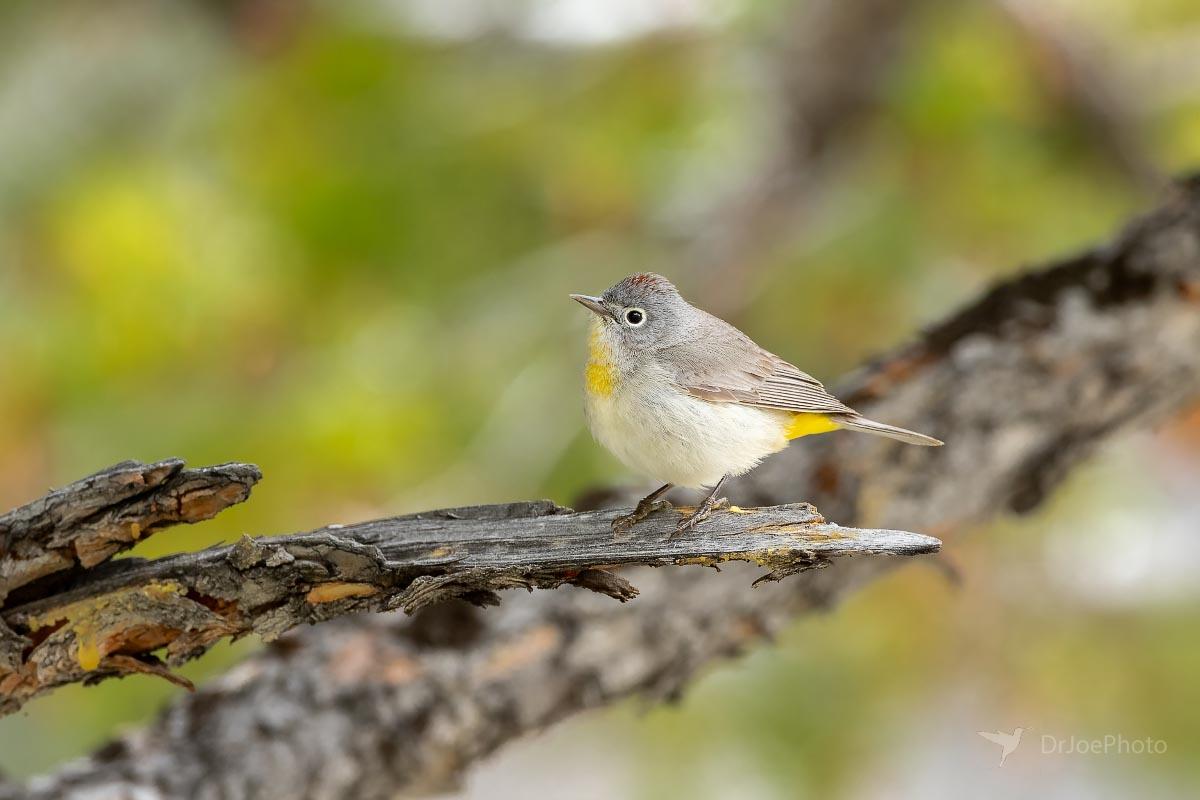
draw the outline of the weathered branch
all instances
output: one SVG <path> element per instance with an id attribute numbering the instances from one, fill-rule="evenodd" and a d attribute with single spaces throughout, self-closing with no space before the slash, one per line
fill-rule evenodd
<path id="1" fill-rule="evenodd" d="M 149 464 L 123 462 L 57 490 L 33 502 L 0 516 L 0 609 L 15 604 L 31 584 L 56 585 L 82 569 L 94 567 L 164 527 L 207 520 L 228 506 L 244 501 L 261 475 L 255 466 L 240 464 L 229 464 L 194 470 L 183 469 L 185 463 L 177 458 Z M 0 709 L 6 708 L 3 686 L 21 671 L 31 641 L 9 628 L 0 616 Z"/>
<path id="2" fill-rule="evenodd" d="M 125 558 L 78 578 L 71 587 L 0 608 L 10 641 L 22 645 L 0 671 L 0 714 L 15 711 L 28 699 L 64 684 L 140 672 L 172 677 L 167 669 L 202 654 L 219 639 L 257 633 L 270 640 L 293 627 L 355 612 L 403 609 L 410 613 L 436 602 L 459 597 L 479 606 L 499 604 L 498 589 L 576 585 L 625 601 L 637 595 L 637 588 L 610 568 L 633 565 L 715 565 L 729 561 L 749 561 L 769 571 L 758 580 L 767 581 L 828 564 L 831 558 L 858 553 L 909 555 L 936 551 L 937 539 L 895 531 L 855 530 L 829 524 L 806 504 L 723 512 L 691 536 L 671 538 L 677 515 L 660 513 L 639 524 L 626 539 L 614 540 L 611 525 L 616 512 L 574 512 L 545 501 L 452 509 L 262 539 L 243 538 L 238 544 L 148 561 Z M 152 465 L 125 463 L 75 484 L 9 516 L 17 520 L 41 520 L 39 525 L 14 525 L 12 531 L 53 531 L 26 539 L 67 544 L 95 540 L 95 530 L 107 531 L 104 542 L 137 540 L 123 535 L 141 520 L 151 527 L 194 518 L 194 496 L 204 497 L 206 513 L 214 508 L 213 498 L 231 499 L 233 492 L 212 492 L 214 484 L 241 488 L 244 476 L 259 476 L 256 467 L 240 464 L 183 472 L 178 460 Z M 163 498 L 172 498 L 174 513 L 163 513 Z"/>
<path id="3" fill-rule="evenodd" d="M 158 531 L 173 525 L 203 521 L 246 499 L 261 476 L 251 464 L 222 464 L 202 469 L 185 469 L 180 458 L 148 464 L 130 461 L 114 465 L 0 516 L 0 610 L 18 605 L 23 595 L 42 596 L 84 570 L 102 563 Z M 25 676 L 34 642 L 9 626 L 0 612 L 0 713 L 17 708 L 8 697 L 20 685 L 39 684 Z"/>
<path id="4" fill-rule="evenodd" d="M 261 475 L 254 465 L 228 464 L 200 469 L 185 469 L 183 460 L 171 459 L 149 464 L 132 461 L 120 463 L 53 492 L 29 504 L 0 516 L 0 606 L 11 593 L 30 583 L 77 567 L 90 568 L 129 548 L 164 527 L 207 520 L 224 509 L 245 500 Z"/>
<path id="5" fill-rule="evenodd" d="M 519 596 L 484 614 L 450 601 L 413 616 L 366 615 L 296 632 L 224 677 L 173 704 L 156 724 L 116 740 L 98 754 L 11 796 L 36 798 L 89 797 L 106 790 L 155 796 L 378 798 L 450 785 L 472 761 L 518 736 L 580 711 L 636 694 L 673 696 L 699 668 L 768 637 L 801 611 L 826 605 L 887 567 L 888 558 L 850 559 L 749 593 L 736 567 L 723 574 L 658 569 L 634 577 L 643 593 L 635 604 L 599 603 L 591 593 Z M 1010 510 L 1032 510 L 1077 462 L 1118 434 L 1150 425 L 1200 398 L 1200 179 L 1186 180 L 1161 208 L 1134 224 L 1111 244 L 1004 283 L 905 348 L 883 357 L 842 387 L 865 413 L 938 434 L 948 445 L 933 451 L 838 433 L 788 449 L 730 488 L 736 501 L 773 502 L 802 495 L 858 524 L 928 530 L 945 536 Z"/>

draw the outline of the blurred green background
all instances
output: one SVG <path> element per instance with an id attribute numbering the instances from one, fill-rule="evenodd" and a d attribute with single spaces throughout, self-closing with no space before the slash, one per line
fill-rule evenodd
<path id="1" fill-rule="evenodd" d="M 7 508 L 120 459 L 183 456 L 193 465 L 245 459 L 265 472 L 250 502 L 209 523 L 154 537 L 137 554 L 156 555 L 232 539 L 439 506 L 547 496 L 567 504 L 587 486 L 632 480 L 584 431 L 579 390 L 585 316 L 565 293 L 598 291 L 633 270 L 665 271 L 688 293 L 721 299 L 691 268 L 720 209 L 769 159 L 775 88 L 770 74 L 797 4 L 727 0 L 456 2 L 6 2 L 0 15 L 0 507 Z M 582 797 L 818 797 L 973 796 L 1196 796 L 1200 791 L 1200 536 L 1200 416 L 1113 446 L 1036 516 L 977 533 L 947 550 L 965 578 L 957 589 L 932 570 L 911 567 L 869 587 L 831 615 L 800 620 L 778 646 L 711 673 L 679 705 L 641 715 L 633 705 L 571 723 L 486 765 L 469 790 L 481 797 L 528 796 L 526 764 L 551 752 Z M 965 3 L 914 3 L 901 49 L 837 157 L 824 159 L 794 225 L 725 276 L 742 286 L 731 314 L 761 343 L 829 380 L 1020 267 L 1101 240 L 1154 197 L 1139 159 L 1168 174 L 1200 166 L 1200 6 L 1190 0 L 1054 0 L 1048 30 L 1069 33 L 1114 92 L 1116 136 L 1074 106 L 1024 1 Z M 0 771 L 20 777 L 49 769 L 149 715 L 178 690 L 150 677 L 59 691 L 0 723 Z M 996 748 L 974 733 L 1020 726 L 1040 735 L 1165 739 L 1168 752 L 1151 756 L 1042 755 L 1029 744 L 1000 772 Z M 223 647 L 184 672 L 199 681 L 257 645 Z M 1139 519 L 1145 544 L 1106 549 L 1129 519 Z"/>

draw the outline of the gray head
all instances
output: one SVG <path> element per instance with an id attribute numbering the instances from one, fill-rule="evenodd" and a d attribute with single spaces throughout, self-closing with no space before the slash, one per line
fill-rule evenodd
<path id="1" fill-rule="evenodd" d="M 606 338 L 619 346 L 635 351 L 643 351 L 676 343 L 685 338 L 693 315 L 700 313 L 682 298 L 672 283 L 662 276 L 651 273 L 639 273 L 627 277 L 608 289 L 599 297 L 575 294 L 569 296 L 596 314 L 601 323 Z"/>

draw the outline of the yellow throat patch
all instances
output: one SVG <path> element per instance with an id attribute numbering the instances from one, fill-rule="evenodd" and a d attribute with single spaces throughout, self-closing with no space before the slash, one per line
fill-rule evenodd
<path id="1" fill-rule="evenodd" d="M 585 385 L 588 392 L 593 395 L 606 398 L 612 395 L 618 382 L 618 373 L 612 358 L 611 350 L 603 340 L 599 323 L 593 323 L 588 342 L 588 360 L 585 370 Z"/>
<path id="2" fill-rule="evenodd" d="M 840 425 L 825 415 L 813 413 L 796 413 L 785 429 L 785 436 L 789 440 L 815 434 L 819 434 L 833 431 L 839 429 Z"/>

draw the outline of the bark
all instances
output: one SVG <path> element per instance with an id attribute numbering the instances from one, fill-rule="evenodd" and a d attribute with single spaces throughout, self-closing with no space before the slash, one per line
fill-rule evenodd
<path id="1" fill-rule="evenodd" d="M 269 642 L 291 628 L 361 611 L 416 610 L 458 597 L 480 606 L 498 605 L 500 589 L 580 586 L 625 602 L 637 595 L 637 588 L 612 569 L 632 565 L 715 565 L 730 561 L 751 561 L 767 571 L 758 581 L 774 581 L 851 554 L 917 554 L 937 550 L 937 540 L 904 532 L 854 530 L 827 523 L 811 506 L 803 504 L 728 511 L 689 536 L 671 537 L 679 513 L 662 511 L 641 522 L 627 537 L 614 541 L 611 524 L 617 512 L 577 512 L 543 501 L 444 510 L 262 539 L 243 538 L 238 544 L 154 560 L 124 559 L 91 571 L 66 585 L 43 586 L 35 599 L 0 607 L 8 633 L 10 663 L 0 669 L 0 713 L 12 713 L 30 698 L 69 683 L 137 673 L 151 673 L 190 686 L 168 670 L 205 652 L 219 639 L 257 633 Z M 196 495 L 227 498 L 228 490 L 243 488 L 239 477 L 259 474 L 254 466 L 233 464 L 207 470 L 181 471 L 180 461 L 149 465 L 125 463 L 66 488 L 13 514 L 16 519 L 41 519 L 39 539 L 66 548 L 94 537 L 93 519 L 128 518 L 130 509 L 144 511 L 163 505 L 153 498 L 177 498 L 176 510 L 193 506 L 185 498 Z M 178 487 L 194 484 L 196 479 L 166 480 L 170 469 L 177 476 L 204 475 L 205 489 L 179 495 Z M 158 482 L 135 497 L 129 496 L 148 474 Z M 162 513 L 137 516 L 161 525 Z M 213 483 L 224 477 L 225 485 L 214 492 Z"/>
<path id="2" fill-rule="evenodd" d="M 0 516 L 0 609 L 20 604 L 22 596 L 36 596 L 52 590 L 80 572 L 104 562 L 165 527 L 208 519 L 231 505 L 244 501 L 261 476 L 256 467 L 242 464 L 228 464 L 195 470 L 184 469 L 183 460 L 171 459 L 150 464 L 128 461 L 108 468 Z M 0 714 L 10 710 L 5 689 L 25 667 L 30 640 L 10 628 L 0 614 Z"/>
<path id="3" fill-rule="evenodd" d="M 90 476 L 0 516 L 0 607 L 11 592 L 46 577 L 98 565 L 163 528 L 182 523 L 194 523 L 211 518 L 229 506 L 245 501 L 261 475 L 254 465 L 228 464 L 188 471 L 181 459 L 171 459 L 149 464 L 127 461 Z"/>
<path id="4" fill-rule="evenodd" d="M 156 723 L 115 740 L 96 754 L 25 788 L 13 787 L 10 797 L 94 797 L 105 791 L 150 797 L 382 798 L 452 786 L 464 769 L 506 742 L 578 712 L 636 695 L 657 698 L 675 696 L 698 669 L 767 638 L 799 613 L 831 604 L 844 592 L 888 568 L 882 558 L 848 560 L 749 592 L 743 575 L 663 569 L 633 576 L 643 592 L 636 603 L 617 605 L 589 593 L 536 594 L 482 613 L 452 601 L 409 617 L 374 615 L 343 620 L 288 636 L 204 689 L 171 705 Z M 921 429 L 948 441 L 932 451 L 849 434 L 834 434 L 787 450 L 730 488 L 738 503 L 805 496 L 859 524 L 922 529 L 948 537 L 1003 513 L 1033 510 L 1073 466 L 1114 435 L 1147 427 L 1195 402 L 1200 394 L 1200 179 L 1189 179 L 1156 211 L 1136 222 L 1110 244 L 1001 284 L 915 341 L 866 367 L 840 387 L 854 404 L 874 417 Z"/>
<path id="5" fill-rule="evenodd" d="M 15 710 L 30 690 L 41 690 L 31 656 L 36 642 L 27 636 L 29 625 L 16 632 L 7 624 L 6 609 L 20 606 L 24 599 L 49 595 L 85 570 L 98 565 L 170 525 L 201 522 L 246 499 L 262 475 L 251 464 L 222 464 L 202 469 L 185 469 L 179 458 L 153 463 L 121 462 L 0 516 L 0 715 Z M 125 672 L 146 672 L 151 663 L 131 662 Z"/>

